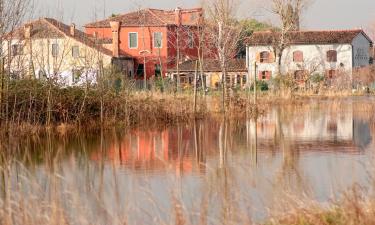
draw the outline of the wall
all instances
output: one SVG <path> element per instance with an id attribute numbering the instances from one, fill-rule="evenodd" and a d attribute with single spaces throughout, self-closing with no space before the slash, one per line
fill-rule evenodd
<path id="1" fill-rule="evenodd" d="M 297 70 L 306 70 L 312 73 L 317 73 L 324 74 L 328 70 L 336 70 L 351 73 L 352 69 L 352 46 L 349 44 L 342 45 L 295 45 L 291 46 L 284 50 L 281 62 L 281 74 L 289 73 L 293 73 Z M 253 47 L 249 47 L 249 61 L 252 66 L 257 57 L 257 54 L 263 51 L 268 51 L 272 52 L 272 48 L 268 46 L 257 46 Z M 258 71 L 272 71 L 272 76 L 275 76 L 277 71 L 277 59 L 272 63 L 258 63 Z M 293 62 L 293 52 L 297 50 L 303 51 L 304 58 L 303 62 L 299 63 Z M 327 62 L 327 57 L 326 55 L 329 50 L 337 50 L 337 62 Z"/>
<path id="2" fill-rule="evenodd" d="M 368 66 L 369 64 L 370 57 L 371 51 L 370 43 L 368 39 L 362 34 L 360 34 L 353 40 L 352 44 L 353 48 L 353 59 L 354 67 L 361 67 Z"/>
<path id="3" fill-rule="evenodd" d="M 177 53 L 177 40 L 176 42 L 177 31 L 175 26 L 164 26 L 160 27 L 121 27 L 120 32 L 120 50 L 129 55 L 135 58 L 135 71 L 137 70 L 138 64 L 144 64 L 144 56 L 140 52 L 147 49 L 146 58 L 146 69 L 147 77 L 149 78 L 155 74 L 155 65 L 160 63 L 160 58 L 162 62 L 163 73 L 165 74 L 168 68 L 174 67 L 176 63 Z M 197 29 L 194 27 L 188 27 L 182 26 L 179 30 L 180 61 L 182 61 L 187 58 L 197 58 L 198 54 L 198 40 Z M 112 38 L 111 28 L 86 28 L 85 32 L 90 35 L 93 35 L 95 31 L 98 37 L 99 38 Z M 153 32 L 161 32 L 163 39 L 162 48 L 155 48 L 153 44 Z M 133 49 L 129 49 L 129 33 L 134 32 L 138 33 L 138 47 Z M 194 39 L 194 44 L 193 48 L 189 48 L 187 40 L 189 31 L 192 31 Z M 138 78 L 143 79 L 143 75 Z M 109 44 L 104 46 L 108 48 Z"/>
<path id="4" fill-rule="evenodd" d="M 58 39 L 32 39 L 32 51 L 25 47 L 22 55 L 11 57 L 11 71 L 14 72 L 20 73 L 21 77 L 25 77 L 30 67 L 30 56 L 32 57 L 33 65 L 36 78 L 42 78 L 44 74 L 48 77 L 54 78 L 56 82 L 62 85 L 78 85 L 84 83 L 86 79 L 90 82 L 95 82 L 96 73 L 99 69 L 99 62 L 102 61 L 104 67 L 110 66 L 112 57 L 101 53 L 96 50 L 85 45 L 71 38 L 60 38 Z M 82 71 L 82 76 L 73 83 L 73 68 Z M 72 56 L 72 46 L 78 46 L 79 48 L 80 57 L 76 58 Z M 52 57 L 52 44 L 58 44 L 59 49 L 57 57 Z M 25 44 L 25 41 L 15 40 L 11 40 L 11 44 Z M 6 47 L 4 54 L 8 56 L 9 54 L 8 47 Z M 8 46 L 8 42 L 5 40 L 2 46 Z"/>

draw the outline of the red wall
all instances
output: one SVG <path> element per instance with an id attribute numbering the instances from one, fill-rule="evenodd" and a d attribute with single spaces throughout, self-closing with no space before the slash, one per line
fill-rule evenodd
<path id="1" fill-rule="evenodd" d="M 121 27 L 120 32 L 120 51 L 124 52 L 129 55 L 135 58 L 135 71 L 137 70 L 138 64 L 144 64 L 144 56 L 139 51 L 146 50 L 150 51 L 146 55 L 146 70 L 148 79 L 155 74 L 155 65 L 159 64 L 159 57 L 161 57 L 163 74 L 165 75 L 167 68 L 174 67 L 176 63 L 177 49 L 176 37 L 177 35 L 176 27 L 169 26 L 171 27 Z M 187 56 L 192 59 L 197 58 L 198 54 L 198 36 L 196 33 L 196 28 L 180 27 L 179 32 L 180 60 L 183 60 Z M 96 31 L 98 38 L 112 38 L 111 28 L 86 28 L 86 34 L 93 35 Z M 129 33 L 132 32 L 138 32 L 138 49 L 130 49 L 128 45 Z M 154 48 L 153 43 L 153 32 L 161 32 L 163 39 L 162 48 Z M 193 34 L 195 43 L 193 48 L 188 48 L 188 37 L 189 29 Z M 144 79 L 141 75 L 140 79 Z"/>

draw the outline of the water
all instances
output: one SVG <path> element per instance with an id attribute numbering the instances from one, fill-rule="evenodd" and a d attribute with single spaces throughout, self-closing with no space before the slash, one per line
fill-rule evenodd
<path id="1" fill-rule="evenodd" d="M 214 225 L 229 220 L 233 225 L 239 220 L 261 222 L 269 216 L 269 212 L 287 210 L 286 205 L 294 201 L 307 198 L 326 204 L 332 199 L 339 198 L 344 191 L 356 184 L 370 188 L 375 134 L 375 98 L 358 97 L 341 100 L 312 100 L 303 104 L 275 106 L 257 120 L 237 121 L 206 120 L 164 128 L 142 128 L 125 131 L 110 131 L 93 134 L 83 134 L 70 137 L 48 136 L 41 138 L 12 139 L 1 143 L 2 149 L 7 149 L 2 161 L 2 175 L 0 179 L 2 186 L 1 191 L 2 205 L 11 200 L 19 204 L 22 199 L 30 204 L 29 212 L 33 215 L 51 215 L 52 205 L 60 209 L 66 220 L 73 224 L 120 224 L 126 221 L 130 224 L 145 224 L 178 223 L 179 211 L 185 220 L 193 224 L 205 223 Z"/>

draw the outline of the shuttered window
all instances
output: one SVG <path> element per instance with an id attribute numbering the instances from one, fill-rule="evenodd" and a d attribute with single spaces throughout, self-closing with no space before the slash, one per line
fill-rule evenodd
<path id="1" fill-rule="evenodd" d="M 264 51 L 260 53 L 260 63 L 269 63 L 271 61 L 270 58 L 270 52 L 266 51 Z"/>
<path id="2" fill-rule="evenodd" d="M 336 78 L 335 77 L 337 72 L 335 71 L 337 70 L 327 70 L 326 73 L 326 77 L 330 79 Z"/>
<path id="3" fill-rule="evenodd" d="M 301 51 L 296 51 L 294 52 L 293 53 L 293 61 L 296 62 L 303 62 L 303 52 Z"/>
<path id="4" fill-rule="evenodd" d="M 302 70 L 298 70 L 294 72 L 294 76 L 295 80 L 299 81 L 303 81 L 306 73 L 306 71 Z"/>
<path id="5" fill-rule="evenodd" d="M 155 32 L 154 35 L 154 41 L 153 39 L 154 47 L 157 48 L 162 48 L 162 33 L 160 32 Z"/>
<path id="6" fill-rule="evenodd" d="M 329 50 L 328 52 L 327 50 L 327 61 L 330 62 L 337 62 L 337 51 L 333 50 Z"/>
<path id="7" fill-rule="evenodd" d="M 73 46 L 72 49 L 72 57 L 75 58 L 79 58 L 80 57 L 79 46 Z"/>
<path id="8" fill-rule="evenodd" d="M 138 33 L 129 33 L 129 48 L 138 48 Z"/>
<path id="9" fill-rule="evenodd" d="M 14 56 L 22 55 L 23 53 L 23 45 L 21 44 L 13 44 L 11 47 L 11 54 Z"/>
<path id="10" fill-rule="evenodd" d="M 59 53 L 59 45 L 57 44 L 52 44 L 52 55 L 53 57 L 57 57 Z"/>
<path id="11" fill-rule="evenodd" d="M 271 79 L 272 75 L 272 72 L 270 71 L 260 71 L 258 75 L 258 79 L 261 80 L 267 80 Z"/>

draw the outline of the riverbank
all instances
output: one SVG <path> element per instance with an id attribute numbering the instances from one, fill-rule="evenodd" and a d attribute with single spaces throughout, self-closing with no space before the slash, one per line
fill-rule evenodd
<path id="1" fill-rule="evenodd" d="M 123 87 L 116 88 L 112 86 L 98 87 L 69 87 L 63 88 L 36 80 L 20 80 L 12 81 L 7 92 L 3 96 L 0 110 L 2 133 L 19 135 L 26 134 L 35 134 L 51 130 L 63 133 L 76 130 L 89 130 L 106 129 L 114 127 L 130 127 L 146 125 L 164 125 L 190 122 L 198 119 L 228 117 L 232 119 L 254 118 L 267 111 L 267 109 L 276 104 L 289 105 L 295 105 L 304 104 L 312 99 L 336 99 L 360 95 L 373 95 L 361 92 L 322 90 L 317 94 L 313 91 L 293 91 L 286 89 L 263 91 L 258 92 L 256 108 L 254 102 L 253 91 L 243 90 L 232 91 L 223 104 L 222 91 L 214 91 L 204 95 L 199 91 L 195 101 L 192 90 L 186 90 L 179 92 L 137 91 L 128 85 Z"/>

